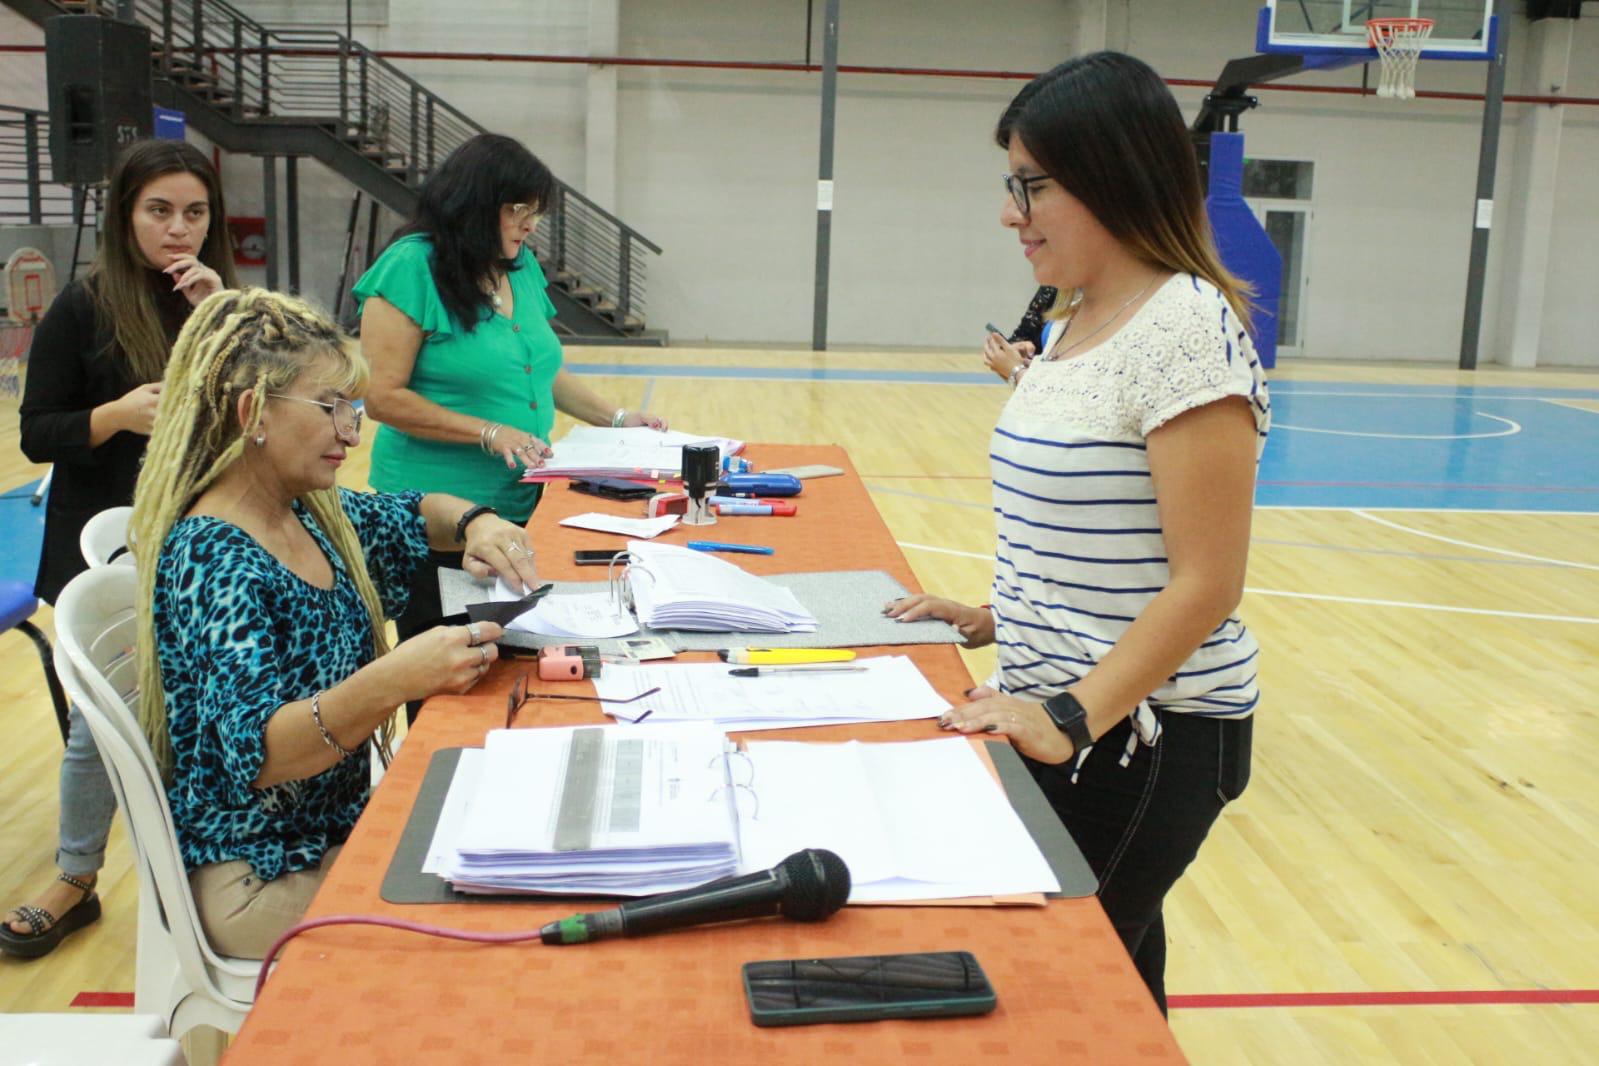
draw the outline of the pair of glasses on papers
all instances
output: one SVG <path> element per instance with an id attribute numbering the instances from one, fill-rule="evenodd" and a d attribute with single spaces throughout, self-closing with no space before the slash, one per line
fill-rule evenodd
<path id="1" fill-rule="evenodd" d="M 659 686 L 644 691 L 635 696 L 624 699 L 600 697 L 596 695 L 577 695 L 555 694 L 527 691 L 530 674 L 525 671 L 514 684 L 508 697 L 505 728 L 511 728 L 521 707 L 530 699 L 541 699 L 592 702 L 607 704 L 630 704 L 660 692 Z M 654 712 L 646 709 L 642 714 L 632 717 L 612 713 L 614 717 L 630 724 L 640 722 Z"/>

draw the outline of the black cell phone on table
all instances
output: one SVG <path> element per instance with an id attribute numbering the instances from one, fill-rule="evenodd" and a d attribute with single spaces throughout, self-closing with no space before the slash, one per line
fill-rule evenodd
<path id="1" fill-rule="evenodd" d="M 604 565 L 608 566 L 617 555 L 625 553 L 626 549 L 575 550 L 574 555 L 574 563 L 579 566 L 598 565 Z"/>
<path id="2" fill-rule="evenodd" d="M 994 1010 L 997 998 L 979 963 L 969 951 L 780 960 L 745 963 L 742 976 L 753 1022 L 762 1027 L 821 1023 L 979 1015 Z"/>
<path id="3" fill-rule="evenodd" d="M 569 490 L 615 500 L 646 500 L 657 492 L 655 487 L 620 478 L 587 478 L 569 480 Z"/>

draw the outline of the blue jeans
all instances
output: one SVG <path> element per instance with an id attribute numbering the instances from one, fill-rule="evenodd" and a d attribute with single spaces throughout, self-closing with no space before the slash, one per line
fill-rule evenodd
<path id="1" fill-rule="evenodd" d="M 70 709 L 68 743 L 62 762 L 59 781 L 60 812 L 56 864 L 66 873 L 83 879 L 95 875 L 103 865 L 110 826 L 117 807 L 115 796 L 91 733 L 80 711 L 75 706 Z"/>

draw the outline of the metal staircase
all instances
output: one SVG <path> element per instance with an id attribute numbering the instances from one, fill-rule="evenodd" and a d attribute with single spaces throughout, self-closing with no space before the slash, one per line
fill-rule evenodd
<path id="1" fill-rule="evenodd" d="M 421 181 L 457 146 L 485 128 L 361 44 L 333 31 L 263 26 L 221 0 L 118 0 L 96 4 L 89 0 L 0 0 L 38 25 L 53 16 L 114 9 L 117 16 L 150 28 L 155 103 L 183 111 L 190 126 L 220 148 L 233 153 L 314 157 L 381 204 L 404 216 L 412 213 Z M 660 332 L 645 330 L 645 255 L 662 249 L 567 184 L 557 182 L 556 199 L 534 235 L 533 249 L 550 281 L 557 331 L 574 340 L 664 343 Z"/>

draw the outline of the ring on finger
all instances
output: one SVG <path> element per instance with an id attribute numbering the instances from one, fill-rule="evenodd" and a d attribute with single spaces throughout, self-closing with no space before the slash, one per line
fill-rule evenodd
<path id="1" fill-rule="evenodd" d="M 480 645 L 479 650 L 482 657 L 480 666 L 480 670 L 486 670 L 490 661 L 490 652 L 487 645 Z"/>
<path id="2" fill-rule="evenodd" d="M 469 646 L 479 646 L 481 643 L 481 630 L 477 622 L 470 622 L 466 625 Z"/>

